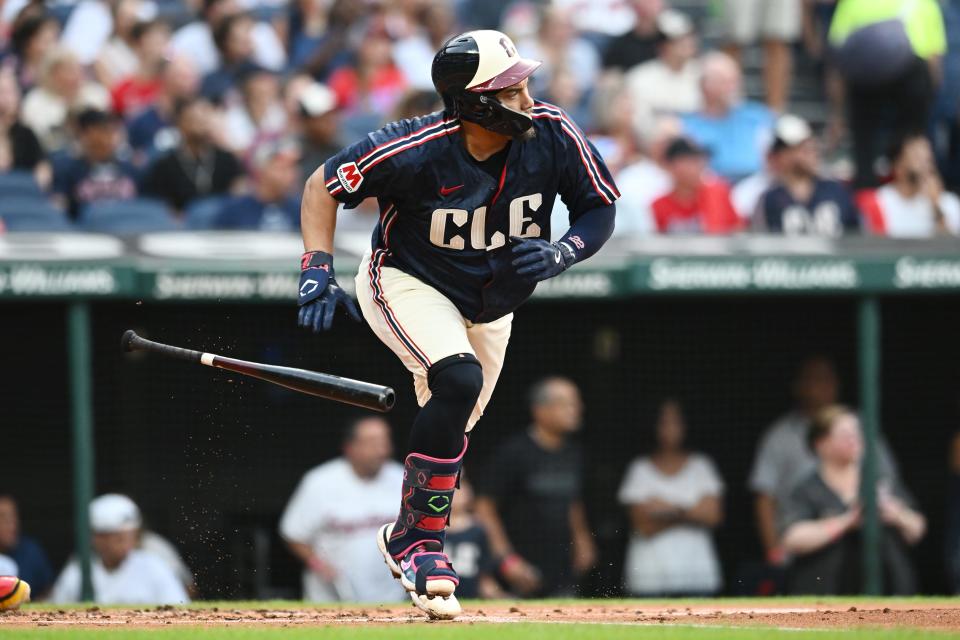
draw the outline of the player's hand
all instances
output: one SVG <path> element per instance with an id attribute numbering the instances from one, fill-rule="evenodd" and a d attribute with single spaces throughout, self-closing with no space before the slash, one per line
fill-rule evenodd
<path id="1" fill-rule="evenodd" d="M 512 251 L 514 258 L 511 263 L 515 269 L 515 273 L 532 284 L 558 275 L 572 265 L 576 258 L 571 248 L 559 243 L 551 243 L 539 238 L 524 238 L 511 236 L 511 240 L 514 244 Z"/>
<path id="2" fill-rule="evenodd" d="M 331 254 L 315 251 L 303 254 L 301 261 L 301 272 L 298 303 L 300 307 L 298 318 L 299 326 L 311 329 L 315 332 L 325 331 L 331 328 L 337 306 L 342 305 L 349 316 L 357 322 L 362 320 L 355 303 L 338 284 L 335 280 Z"/>

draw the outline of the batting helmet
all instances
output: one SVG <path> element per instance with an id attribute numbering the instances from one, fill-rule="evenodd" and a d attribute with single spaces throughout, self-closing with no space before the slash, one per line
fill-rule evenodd
<path id="1" fill-rule="evenodd" d="M 491 131 L 513 137 L 521 135 L 533 125 L 532 118 L 523 112 L 507 107 L 494 97 L 497 92 L 521 81 L 530 75 L 542 64 L 538 61 L 522 58 L 510 38 L 501 32 L 493 30 L 475 30 L 453 37 L 442 46 L 434 58 L 432 66 L 432 79 L 447 108 L 463 120 L 473 122 Z"/>

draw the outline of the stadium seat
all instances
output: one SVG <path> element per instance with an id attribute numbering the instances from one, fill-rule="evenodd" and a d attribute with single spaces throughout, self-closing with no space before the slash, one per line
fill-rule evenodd
<path id="1" fill-rule="evenodd" d="M 40 188 L 31 172 L 23 171 L 9 171 L 11 172 L 0 173 L 0 198 L 27 196 L 41 198 L 43 195 Z"/>
<path id="2" fill-rule="evenodd" d="M 81 211 L 78 222 L 81 228 L 88 231 L 100 232 L 123 235 L 161 231 L 170 231 L 179 229 L 180 225 L 162 201 L 138 198 L 129 200 L 115 200 L 95 202 L 88 205 Z"/>
<path id="3" fill-rule="evenodd" d="M 187 228 L 197 230 L 204 230 L 213 228 L 217 217 L 222 209 L 223 205 L 227 198 L 222 196 L 212 196 L 195 200 L 187 204 L 186 211 L 185 224 Z"/>
<path id="4" fill-rule="evenodd" d="M 6 230 L 11 232 L 24 231 L 70 231 L 74 227 L 64 214 L 42 197 L 22 197 L 0 197 L 0 217 Z"/>

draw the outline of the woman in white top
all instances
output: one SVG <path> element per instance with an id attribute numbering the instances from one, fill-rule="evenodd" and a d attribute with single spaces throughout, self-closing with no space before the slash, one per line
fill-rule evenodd
<path id="1" fill-rule="evenodd" d="M 721 523 L 723 516 L 722 498 L 723 483 L 710 459 L 706 455 L 688 452 L 684 447 L 686 428 L 681 406 L 676 400 L 666 400 L 661 404 L 656 429 L 656 449 L 652 455 L 638 458 L 630 465 L 619 491 L 619 501 L 627 507 L 632 532 L 626 555 L 625 580 L 627 590 L 634 596 L 712 595 L 722 587 L 721 573 L 711 535 L 712 530 Z"/>

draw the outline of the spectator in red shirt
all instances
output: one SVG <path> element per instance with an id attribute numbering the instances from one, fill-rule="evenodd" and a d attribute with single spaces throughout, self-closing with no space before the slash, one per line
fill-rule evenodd
<path id="1" fill-rule="evenodd" d="M 653 202 L 652 209 L 657 228 L 660 233 L 675 234 L 727 234 L 740 229 L 741 221 L 730 202 L 730 187 L 725 181 L 709 173 L 707 169 L 707 153 L 686 137 L 674 138 L 665 151 L 665 168 L 672 178 L 673 186 L 671 191 Z"/>
<path id="2" fill-rule="evenodd" d="M 125 117 L 134 116 L 147 107 L 153 104 L 163 89 L 163 80 L 162 75 L 171 34 L 169 24 L 159 20 L 139 22 L 133 27 L 132 34 L 133 47 L 138 61 L 136 73 L 122 80 L 112 87 L 111 91 L 115 112 Z"/>

